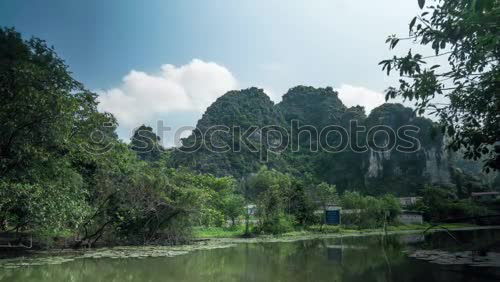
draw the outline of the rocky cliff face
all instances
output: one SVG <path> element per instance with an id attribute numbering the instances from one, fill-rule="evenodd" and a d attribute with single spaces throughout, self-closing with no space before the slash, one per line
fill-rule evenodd
<path id="1" fill-rule="evenodd" d="M 261 128 L 271 125 L 283 127 L 290 131 L 294 131 L 292 121 L 298 122 L 299 126 L 312 126 L 320 130 L 328 126 L 340 126 L 346 129 L 346 134 L 352 144 L 366 145 L 368 149 L 364 152 L 349 146 L 340 151 L 328 152 L 321 150 L 321 145 L 331 144 L 342 141 L 339 136 L 330 135 L 324 140 L 318 135 L 301 134 L 297 136 L 289 132 L 290 142 L 285 150 L 269 153 L 267 159 L 262 160 L 262 152 L 255 152 L 241 142 L 235 132 L 219 132 L 213 135 L 218 144 L 227 144 L 236 142 L 236 150 L 220 151 L 204 148 L 188 153 L 180 151 L 174 152 L 172 157 L 175 164 L 206 173 L 218 175 L 232 175 L 239 178 L 256 171 L 260 166 L 265 165 L 286 172 L 299 175 L 309 173 L 321 180 L 336 184 L 339 190 L 361 190 L 368 193 L 377 194 L 390 192 L 401 195 L 413 195 L 426 184 L 436 184 L 450 186 L 459 186 L 465 191 L 482 189 L 498 180 L 498 176 L 490 176 L 490 181 L 481 181 L 485 176 L 477 169 L 482 165 L 463 161 L 459 156 L 451 154 L 445 150 L 445 143 L 439 127 L 429 119 L 417 117 L 411 109 L 398 104 L 384 104 L 376 108 L 366 117 L 363 107 L 347 108 L 332 88 L 318 88 L 298 86 L 291 89 L 284 95 L 281 103 L 275 105 L 261 89 L 251 88 L 245 90 L 228 92 L 212 104 L 197 124 L 199 131 L 183 141 L 184 147 L 190 147 L 197 142 L 196 134 L 204 134 L 214 126 L 240 127 L 242 132 L 254 126 Z M 383 134 L 370 136 L 370 129 L 379 128 L 390 128 L 399 136 L 399 128 L 412 126 L 403 139 Z M 248 136 L 247 140 L 254 141 L 258 150 L 268 150 L 266 146 L 259 143 L 265 132 L 258 130 Z M 397 148 L 407 148 L 414 140 L 418 140 L 419 147 L 402 150 Z M 277 135 L 265 135 L 270 136 L 271 144 L 280 143 Z M 359 132 L 352 127 L 352 121 L 366 129 Z M 311 142 L 320 145 L 317 151 L 311 149 Z M 373 149 L 386 146 L 389 150 Z M 293 148 L 293 143 L 298 144 L 297 148 Z"/>
<path id="2" fill-rule="evenodd" d="M 187 167 L 203 173 L 209 173 L 219 176 L 233 176 L 239 178 L 256 171 L 264 163 L 260 161 L 262 149 L 260 145 L 261 132 L 257 130 L 253 131 L 251 127 L 263 128 L 267 125 L 282 125 L 284 121 L 282 115 L 262 89 L 251 88 L 239 91 L 230 91 L 216 100 L 207 110 L 197 124 L 197 130 L 190 136 L 182 141 L 183 147 L 179 150 L 172 152 L 173 164 L 179 167 Z M 281 166 L 278 158 L 272 155 L 267 162 L 271 166 Z M 240 137 L 246 141 L 242 143 Z"/>
<path id="3" fill-rule="evenodd" d="M 448 155 L 443 146 L 439 148 L 431 148 L 428 150 L 424 150 L 425 158 L 426 162 L 423 176 L 428 178 L 430 183 L 448 185 L 452 184 L 450 172 L 450 164 L 448 159 Z"/>

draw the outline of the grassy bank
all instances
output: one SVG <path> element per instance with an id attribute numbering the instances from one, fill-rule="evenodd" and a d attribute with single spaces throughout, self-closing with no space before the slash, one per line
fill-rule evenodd
<path id="1" fill-rule="evenodd" d="M 380 232 L 385 231 L 381 228 L 367 229 L 359 229 L 342 226 L 323 226 L 315 225 L 303 229 L 285 233 L 278 235 L 272 235 L 276 237 L 284 237 L 305 236 L 319 234 L 338 234 L 342 235 L 355 234 L 360 234 L 372 232 Z M 224 238 L 237 238 L 244 237 L 245 229 L 245 225 L 238 225 L 240 226 L 228 227 L 198 227 L 194 228 L 194 237 L 197 239 Z M 423 224 L 413 224 L 388 226 L 386 230 L 390 232 L 405 231 L 413 231 L 424 230 L 430 227 L 431 225 L 427 223 Z M 460 223 L 447 223 L 440 225 L 437 229 L 441 227 L 449 229 L 476 227 L 476 225 Z M 259 234 L 263 235 L 269 236 L 265 234 Z"/>
<path id="2" fill-rule="evenodd" d="M 194 237 L 199 239 L 210 238 L 233 238 L 242 237 L 245 232 L 245 225 L 238 225 L 233 227 L 197 227 L 193 228 L 193 233 Z"/>

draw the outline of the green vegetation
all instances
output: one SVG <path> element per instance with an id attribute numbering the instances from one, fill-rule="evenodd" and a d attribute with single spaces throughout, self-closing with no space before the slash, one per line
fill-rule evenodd
<path id="1" fill-rule="evenodd" d="M 214 102 L 198 122 L 196 131 L 183 141 L 184 147 L 171 153 L 171 162 L 174 167 L 185 167 L 201 173 L 208 173 L 218 176 L 232 176 L 239 180 L 258 171 L 262 165 L 262 157 L 266 157 L 265 166 L 301 179 L 311 178 L 315 181 L 335 185 L 339 193 L 346 191 L 357 191 L 375 196 L 389 193 L 400 196 L 417 196 L 421 188 L 427 184 L 434 183 L 460 187 L 467 193 L 499 188 L 500 178 L 480 172 L 482 164 L 478 162 L 465 162 L 461 152 L 451 153 L 443 150 L 445 143 L 440 125 L 424 117 L 418 117 L 414 111 L 400 104 L 384 104 L 372 110 L 367 117 L 362 107 L 347 108 L 340 100 L 337 93 L 331 87 L 321 88 L 299 86 L 291 89 L 283 96 L 283 101 L 274 105 L 261 89 L 251 88 L 227 93 Z M 420 147 L 410 152 L 393 149 L 382 152 L 369 149 L 367 142 L 368 132 L 374 128 L 389 127 L 395 132 L 403 126 L 413 126 L 420 128 L 418 132 L 407 132 L 408 136 L 419 141 Z M 266 132 L 257 130 L 248 136 L 244 134 L 252 125 L 260 128 L 270 125 L 277 125 L 288 130 L 291 136 L 291 140 L 286 148 L 268 148 L 259 143 Z M 317 147 L 340 142 L 338 134 L 330 134 L 326 140 L 319 140 L 317 135 L 326 126 L 341 126 L 346 129 L 350 139 L 350 143 L 367 150 L 358 152 L 349 147 L 340 152 L 327 152 Z M 226 128 L 241 127 L 240 132 L 215 132 L 211 141 L 220 146 L 235 143 L 235 150 L 223 151 L 201 145 L 201 134 L 211 134 L 210 130 L 221 126 Z M 388 144 L 394 140 L 394 146 L 408 146 L 407 141 L 399 139 L 393 140 L 384 134 L 378 134 L 375 139 L 376 144 Z M 279 142 L 279 137 L 271 134 L 268 141 L 271 145 Z M 188 149 L 194 146 L 200 149 L 193 152 Z M 351 122 L 357 122 L 357 129 Z M 292 131 L 301 133 L 292 135 Z M 366 130 L 359 130 L 364 126 Z"/>
<path id="2" fill-rule="evenodd" d="M 445 187 L 425 187 L 427 175 L 439 175 L 454 165 L 444 164 L 443 140 L 434 123 L 427 119 L 416 117 L 413 111 L 398 104 L 384 104 L 366 116 L 362 107 L 346 108 L 332 89 L 300 86 L 291 89 L 277 106 L 258 88 L 227 92 L 209 107 L 192 135 L 184 140 L 181 150 L 166 150 L 161 146 L 159 138 L 147 124 L 137 127 L 129 145 L 118 139 L 116 133 L 116 121 L 111 114 L 98 112 L 97 95 L 72 78 L 67 66 L 45 42 L 35 38 L 26 41 L 14 29 L 0 29 L 0 88 L 1 92 L 0 126 L 0 233 L 15 236 L 11 243 L 21 245 L 27 237 L 33 235 L 38 246 L 92 247 L 100 244 L 113 245 L 177 244 L 187 242 L 193 237 L 227 237 L 278 234 L 289 236 L 311 232 L 330 233 L 354 232 L 361 230 L 411 228 L 398 226 L 397 218 L 402 209 L 394 195 L 422 195 L 423 199 L 413 208 L 423 212 L 428 220 L 437 221 L 455 216 L 483 215 L 489 210 L 464 198 L 471 192 L 487 189 L 487 184 L 471 185 L 465 172 L 455 168 L 456 183 Z M 395 129 L 403 125 L 418 125 L 422 130 L 415 137 L 423 143 L 420 150 L 404 155 L 400 152 L 383 153 L 371 151 L 357 153 L 349 149 L 340 153 L 319 153 L 309 149 L 316 136 L 305 134 L 291 140 L 296 143 L 298 151 L 275 152 L 264 146 L 258 153 L 247 150 L 261 137 L 259 132 L 250 135 L 247 143 L 236 140 L 241 151 L 217 152 L 203 147 L 194 153 L 184 150 L 200 140 L 195 134 L 205 133 L 212 125 L 240 126 L 243 132 L 252 126 L 284 125 L 295 120 L 319 128 L 329 125 L 342 125 L 348 128 L 349 121 L 355 120 L 370 128 L 383 124 Z M 325 226 L 324 211 L 333 204 L 353 212 L 343 216 L 343 227 Z M 229 143 L 235 137 L 216 132 L 212 141 Z M 266 167 L 261 164 L 263 151 L 268 153 Z M 256 205 L 255 214 L 250 216 L 246 207 Z M 278 137 L 270 134 L 269 139 L 274 142 Z M 357 136 L 350 127 L 348 134 Z M 333 137 L 325 142 L 338 141 Z"/>
<path id="3" fill-rule="evenodd" d="M 498 82 L 500 75 L 499 29 L 500 13 L 500 2 L 492 0 L 435 0 L 431 1 L 419 0 L 419 7 L 424 10 L 410 21 L 409 28 L 409 36 L 400 37 L 393 35 L 386 40 L 392 50 L 403 40 L 410 40 L 422 46 L 430 46 L 431 54 L 421 54 L 410 51 L 406 55 L 379 62 L 388 75 L 393 71 L 400 74 L 399 87 L 391 87 L 386 90 L 387 98 L 401 97 L 415 102 L 417 109 L 421 114 L 428 109 L 438 117 L 450 140 L 449 146 L 454 150 L 465 149 L 465 157 L 473 160 L 485 159 L 486 170 L 500 168 L 500 154 L 494 150 L 493 145 L 500 140 L 500 132 L 498 128 L 500 121 L 500 100 L 498 94 Z M 447 98 L 445 103 L 439 103 L 443 100 L 431 100 L 436 96 L 443 96 Z M 439 58 L 444 55 L 448 60 L 441 66 Z"/>
<path id="4" fill-rule="evenodd" d="M 245 232 L 245 225 L 236 225 L 238 226 L 226 227 L 195 227 L 193 231 L 193 236 L 196 238 L 225 238 L 242 237 Z"/>
<path id="5" fill-rule="evenodd" d="M 269 238 L 310 237 L 325 235 L 337 235 L 341 236 L 356 235 L 368 233 L 394 232 L 415 231 L 423 231 L 428 229 L 434 225 L 427 223 L 422 224 L 402 224 L 388 225 L 385 230 L 382 228 L 354 228 L 342 225 L 343 226 L 323 225 L 313 225 L 309 226 L 305 229 L 299 229 L 277 235 L 278 234 L 269 234 L 261 239 Z M 226 228 L 220 227 L 198 227 L 194 228 L 193 236 L 198 239 L 221 238 L 240 238 L 245 236 L 245 228 L 244 224 L 239 226 Z M 477 225 L 466 223 L 443 223 L 434 228 L 441 231 L 443 228 L 450 229 L 456 229 L 477 227 Z"/>
<path id="6" fill-rule="evenodd" d="M 343 216 L 342 221 L 344 225 L 362 228 L 374 228 L 387 225 L 385 224 L 395 224 L 398 216 L 401 212 L 401 208 L 397 199 L 391 195 L 385 195 L 379 198 L 377 198 L 370 196 L 363 196 L 356 192 L 345 192 L 342 198 L 342 204 L 343 208 L 351 210 L 352 212 Z"/>
<path id="7" fill-rule="evenodd" d="M 72 78 L 65 63 L 41 39 L 24 40 L 14 29 L 0 29 L 0 87 L 2 91 L 0 150 L 0 231 L 6 233 L 14 233 L 17 237 L 13 243 L 19 242 L 25 234 L 32 234 L 37 239 L 46 239 L 45 244 L 54 244 L 53 238 L 66 237 L 71 247 L 92 246 L 98 243 L 123 244 L 175 243 L 188 241 L 191 236 L 191 227 L 196 225 L 221 226 L 229 219 L 234 220 L 242 213 L 243 199 L 235 193 L 236 182 L 230 177 L 218 178 L 168 167 L 169 155 L 159 144 L 159 139 L 147 125 L 137 128 L 129 146 L 120 141 L 115 134 L 116 122 L 112 115 L 98 112 L 96 96 Z"/>
<path id="8" fill-rule="evenodd" d="M 426 220 L 437 222 L 451 218 L 463 218 L 477 216 L 481 216 L 494 213 L 484 205 L 482 205 L 469 199 L 459 199 L 454 190 L 441 187 L 427 186 L 422 191 L 423 197 L 421 201 L 417 202 L 413 209 L 423 212 Z"/>
<path id="9" fill-rule="evenodd" d="M 82 85 L 72 78 L 62 60 L 58 58 L 53 49 L 48 48 L 43 41 L 38 39 L 22 40 L 20 35 L 11 29 L 0 29 L 0 87 L 2 91 L 0 118 L 1 129 L 0 142 L 0 224 L 1 229 L 18 231 L 22 229 L 34 230 L 39 233 L 56 232 L 80 228 L 86 217 L 90 215 L 92 209 L 87 200 L 90 196 L 91 173 L 99 169 L 97 165 L 108 166 L 107 162 L 99 154 L 88 154 L 86 149 L 100 150 L 102 143 L 93 142 L 89 137 L 94 130 L 100 130 L 104 142 L 116 138 L 113 127 L 109 128 L 103 125 L 114 124 L 114 119 L 111 115 L 97 112 L 96 95 L 84 89 Z"/>
<path id="10" fill-rule="evenodd" d="M 161 157 L 162 153 L 164 150 L 160 142 L 160 138 L 154 133 L 152 128 L 146 125 L 142 125 L 135 130 L 130 143 L 130 148 L 137 153 L 138 157 L 142 160 L 147 161 L 158 161 Z"/>

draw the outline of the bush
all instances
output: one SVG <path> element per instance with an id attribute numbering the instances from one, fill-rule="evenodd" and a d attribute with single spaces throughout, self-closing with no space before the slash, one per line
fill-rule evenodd
<path id="1" fill-rule="evenodd" d="M 257 233 L 280 234 L 293 231 L 296 223 L 293 216 L 283 214 L 266 220 L 259 226 L 255 229 L 256 233 Z"/>
<path id="2" fill-rule="evenodd" d="M 364 196 L 356 192 L 352 192 L 346 191 L 342 198 L 342 208 L 352 210 L 352 213 L 342 215 L 342 223 L 348 226 L 360 228 L 375 228 L 383 226 L 386 223 L 394 223 L 397 217 L 401 212 L 400 204 L 394 196 L 388 194 L 378 198 L 370 196 Z"/>
<path id="3" fill-rule="evenodd" d="M 422 191 L 423 197 L 421 201 L 417 202 L 416 209 L 424 213 L 425 220 L 438 221 L 445 219 L 478 216 L 485 215 L 489 212 L 488 208 L 468 199 L 457 200 L 454 191 L 446 188 L 431 186 L 427 186 Z"/>
<path id="4" fill-rule="evenodd" d="M 68 183 L 48 183 L 32 184 L 10 183 L 0 181 L 0 221 L 4 226 L 0 226 L 0 230 L 9 228 L 21 231 L 30 231 L 37 235 L 41 235 L 50 233 L 55 234 L 64 233 L 70 230 L 75 231 L 83 221 L 83 217 L 89 213 L 89 208 L 85 200 L 85 192 L 79 185 L 66 181 Z M 68 172 L 68 178 L 72 177 Z"/>
<path id="5" fill-rule="evenodd" d="M 210 208 L 203 208 L 200 215 L 201 223 L 203 226 L 210 227 L 210 226 L 221 227 L 224 225 L 224 214 L 220 211 Z"/>

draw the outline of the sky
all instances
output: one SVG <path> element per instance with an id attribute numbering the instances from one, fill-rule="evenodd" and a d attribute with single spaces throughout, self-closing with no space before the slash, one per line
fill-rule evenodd
<path id="1" fill-rule="evenodd" d="M 99 94 L 100 110 L 113 113 L 119 121 L 119 136 L 126 141 L 130 138 L 132 130 L 144 123 L 155 127 L 158 119 L 174 130 L 186 126 L 194 126 L 208 106 L 227 91 L 255 86 L 264 89 L 274 102 L 279 102 L 288 89 L 298 85 L 321 87 L 330 86 L 337 90 L 341 99 L 347 106 L 362 105 L 369 111 L 384 102 L 383 90 L 395 84 L 397 77 L 387 77 L 377 63 L 394 55 L 384 42 L 389 34 L 407 35 L 409 21 L 419 12 L 417 0 L 344 0 L 284 1 L 262 0 L 242 1 L 174 0 L 169 1 L 95 0 L 82 1 L 70 0 L 34 1 L 1 0 L 0 5 L 0 26 L 14 27 L 27 38 L 35 36 L 46 40 L 66 62 L 74 76 L 89 89 Z M 163 135 L 165 145 L 170 146 L 174 143 L 172 132 Z M 406 52 L 409 46 L 403 46 L 400 52 Z"/>

